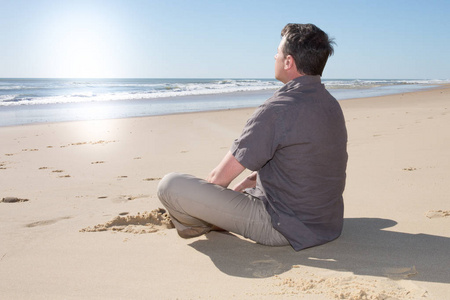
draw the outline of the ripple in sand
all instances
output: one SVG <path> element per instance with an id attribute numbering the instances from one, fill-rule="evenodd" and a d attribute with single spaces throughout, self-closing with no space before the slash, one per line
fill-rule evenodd
<path id="1" fill-rule="evenodd" d="M 106 144 L 116 142 L 116 140 L 107 141 L 101 140 L 97 141 L 94 142 L 92 141 L 86 142 L 80 142 L 72 143 L 65 145 L 60 146 L 60 148 L 63 148 L 71 146 L 78 146 L 92 144 L 90 145 Z"/>
<path id="2" fill-rule="evenodd" d="M 104 224 L 99 224 L 93 227 L 88 227 L 80 230 L 80 232 L 91 232 L 108 231 L 106 230 L 125 232 L 137 234 L 150 233 L 157 232 L 161 230 L 174 228 L 173 224 L 171 221 L 169 215 L 164 209 L 160 208 L 149 212 L 139 213 L 134 216 L 119 216 L 108 222 Z"/>
<path id="3" fill-rule="evenodd" d="M 411 282 L 401 280 L 397 281 L 386 278 L 382 278 L 376 279 L 351 275 L 343 273 L 324 274 L 320 276 L 316 274 L 306 271 L 296 276 L 275 275 L 277 281 L 272 289 L 271 293 L 277 295 L 293 296 L 298 295 L 322 295 L 329 299 L 418 299 L 427 296 L 427 291 Z"/>
<path id="4" fill-rule="evenodd" d="M 62 217 L 48 220 L 44 220 L 31 223 L 26 225 L 26 227 L 31 227 L 44 226 L 53 224 L 59 221 L 68 219 L 72 218 L 69 216 L 65 216 L 67 217 Z"/>
<path id="5" fill-rule="evenodd" d="M 385 271 L 385 275 L 389 278 L 395 280 L 407 279 L 409 277 L 417 275 L 418 273 L 415 266 L 411 266 L 413 267 L 395 268 L 386 268 Z"/>

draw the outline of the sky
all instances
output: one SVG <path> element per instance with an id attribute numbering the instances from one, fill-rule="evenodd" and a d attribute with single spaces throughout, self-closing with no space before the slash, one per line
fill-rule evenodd
<path id="1" fill-rule="evenodd" d="M 327 79 L 450 79 L 450 17 L 450 1 L 387 0 L 367 1 L 333 0 L 310 1 L 296 0 L 255 1 L 249 0 L 76 0 L 0 0 L 0 78 L 273 78 L 275 53 L 280 40 L 281 29 L 288 23 L 314 23 L 336 41 L 335 54 L 329 59 L 323 75 Z"/>

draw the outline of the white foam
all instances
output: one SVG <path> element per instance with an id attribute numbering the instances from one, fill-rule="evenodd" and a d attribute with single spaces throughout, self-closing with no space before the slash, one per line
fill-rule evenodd
<path id="1" fill-rule="evenodd" d="M 283 85 L 276 80 L 242 79 L 139 79 L 105 79 L 91 80 L 37 79 L 35 80 L 10 80 L 0 81 L 0 106 L 32 105 L 45 104 L 111 101 L 149 99 L 188 96 L 210 95 L 240 92 L 275 90 Z M 328 89 L 332 90 L 356 90 L 389 87 L 396 87 L 418 85 L 430 85 L 450 83 L 450 80 L 401 80 L 369 79 L 326 79 L 322 81 Z"/>
<path id="2" fill-rule="evenodd" d="M 97 93 L 89 91 L 83 92 L 78 92 L 67 95 L 40 97 L 27 97 L 14 101 L 14 96 L 9 96 L 4 98 L 0 98 L 0 106 L 29 105 L 45 104 L 68 103 L 109 101 L 128 100 L 150 99 L 174 97 L 219 94 L 236 92 L 257 91 L 279 88 L 282 85 L 272 82 L 267 82 L 255 80 L 248 80 L 242 81 L 231 80 L 224 81 L 201 83 L 185 83 L 179 84 L 175 83 L 157 84 L 109 84 L 105 83 L 95 84 L 96 87 L 138 87 L 141 89 L 124 92 L 107 92 Z M 86 86 L 94 85 L 90 83 L 82 83 L 84 90 Z M 142 87 L 151 87 L 148 89 L 142 89 Z"/>

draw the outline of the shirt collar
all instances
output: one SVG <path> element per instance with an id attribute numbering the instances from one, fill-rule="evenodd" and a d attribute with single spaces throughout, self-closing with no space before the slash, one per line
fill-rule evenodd
<path id="1" fill-rule="evenodd" d="M 321 76 L 317 75 L 303 75 L 305 76 L 300 76 L 286 83 L 280 90 L 281 91 L 288 91 L 293 89 L 297 89 L 302 87 L 307 86 L 314 84 L 320 84 L 321 82 Z"/>

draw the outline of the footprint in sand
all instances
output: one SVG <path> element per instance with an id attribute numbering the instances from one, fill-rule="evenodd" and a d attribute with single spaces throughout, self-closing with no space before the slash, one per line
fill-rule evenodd
<path id="1" fill-rule="evenodd" d="M 160 208 L 149 212 L 145 212 L 142 214 L 132 215 L 119 216 L 108 222 L 107 223 L 95 225 L 94 227 L 88 227 L 80 230 L 80 232 L 92 232 L 109 231 L 133 233 L 135 234 L 152 233 L 157 232 L 161 230 L 174 228 L 173 224 L 170 219 L 170 217 L 164 209 Z M 126 213 L 121 213 L 123 215 Z"/>
<path id="2" fill-rule="evenodd" d="M 442 218 L 449 217 L 450 215 L 450 210 L 431 210 L 426 213 L 426 217 L 431 219 L 434 218 Z"/>
<path id="3" fill-rule="evenodd" d="M 136 196 L 128 195 L 120 195 L 120 196 L 113 199 L 114 202 L 119 202 L 117 203 L 124 202 L 134 200 L 139 198 L 143 198 L 150 197 L 147 195 L 140 195 Z"/>
<path id="4" fill-rule="evenodd" d="M 65 175 L 61 175 L 57 177 L 61 178 L 70 178 L 71 176 L 67 174 Z M 60 173 L 64 172 L 64 170 L 53 170 L 52 173 Z M 45 169 L 47 167 L 41 167 L 43 168 L 39 168 L 41 169 Z"/>
<path id="5" fill-rule="evenodd" d="M 156 177 L 152 178 L 148 178 L 142 179 L 145 181 L 152 181 L 161 180 L 161 178 L 159 177 Z"/>
<path id="6" fill-rule="evenodd" d="M 26 199 L 14 197 L 4 197 L 0 202 L 6 203 L 10 203 L 25 202 L 29 201 L 29 199 Z"/>
<path id="7" fill-rule="evenodd" d="M 408 171 L 414 171 L 418 169 L 414 167 L 407 167 L 409 168 L 404 168 L 401 170 Z"/>

